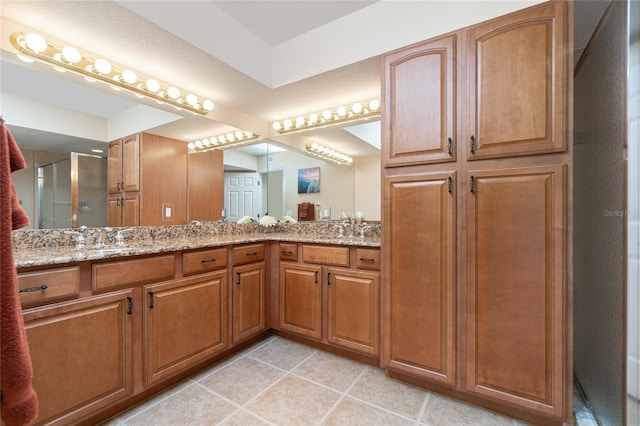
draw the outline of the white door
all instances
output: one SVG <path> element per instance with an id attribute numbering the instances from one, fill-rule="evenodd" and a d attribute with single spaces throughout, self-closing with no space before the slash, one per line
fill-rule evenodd
<path id="1" fill-rule="evenodd" d="M 226 220 L 234 222 L 247 215 L 253 217 L 257 222 L 261 213 L 261 203 L 262 193 L 261 178 L 258 173 L 224 173 L 224 204 L 226 211 Z"/>

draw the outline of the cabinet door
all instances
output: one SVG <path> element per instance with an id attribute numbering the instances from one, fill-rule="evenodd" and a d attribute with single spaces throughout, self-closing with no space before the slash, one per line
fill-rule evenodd
<path id="1" fill-rule="evenodd" d="M 144 287 L 145 301 L 144 321 L 146 380 L 146 384 L 150 384 L 176 372 L 191 366 L 195 363 L 225 349 L 227 345 L 227 308 L 228 304 L 226 279 L 227 271 L 221 271 L 192 278 L 176 280 Z"/>
<path id="2" fill-rule="evenodd" d="M 58 421 L 65 424 L 75 423 L 77 419 L 132 394 L 133 371 L 132 366 L 133 343 L 132 336 L 132 292 L 128 290 L 88 298 L 81 301 L 67 302 L 24 311 L 25 328 L 29 344 L 33 369 L 33 386 L 38 396 L 39 406 L 36 424 Z"/>
<path id="3" fill-rule="evenodd" d="M 533 408 L 542 413 L 561 415 L 563 404 L 563 381 L 566 372 L 567 330 L 570 324 L 567 317 L 567 291 L 566 248 L 567 244 L 565 200 L 566 196 L 565 167 L 560 165 L 473 172 L 469 172 L 470 188 L 468 195 L 468 326 L 469 330 L 468 383 L 469 390 L 518 405 Z"/>
<path id="4" fill-rule="evenodd" d="M 109 143 L 108 152 L 108 194 L 119 194 L 122 190 L 122 160 L 123 156 L 122 145 L 122 138 Z"/>
<path id="5" fill-rule="evenodd" d="M 122 198 L 121 193 L 118 194 L 109 196 L 107 200 L 108 206 L 108 226 L 113 227 L 123 227 L 123 219 Z"/>
<path id="6" fill-rule="evenodd" d="M 384 106 L 385 114 L 388 118 L 383 129 L 383 137 L 387 142 L 383 144 L 383 163 L 385 167 L 418 164 L 455 161 L 456 119 L 456 36 L 455 34 L 385 55 L 384 70 L 385 93 Z"/>
<path id="7" fill-rule="evenodd" d="M 140 222 L 139 218 L 140 216 L 140 197 L 138 193 L 125 193 L 123 197 L 121 202 L 122 218 L 122 226 L 128 227 L 135 226 L 139 226 Z"/>
<path id="8" fill-rule="evenodd" d="M 565 63 L 565 45 L 569 37 L 565 32 L 565 2 L 550 2 L 544 5 L 473 27 L 469 31 L 469 118 L 470 134 L 465 136 L 468 140 L 468 158 L 473 159 L 535 154 L 562 151 L 566 149 L 567 92 L 565 68 L 572 65 Z"/>
<path id="9" fill-rule="evenodd" d="M 232 298 L 233 344 L 245 339 L 255 335 L 265 330 L 266 326 L 265 299 L 265 266 L 264 262 L 236 267 L 233 270 Z"/>
<path id="10" fill-rule="evenodd" d="M 364 272 L 334 268 L 329 268 L 327 279 L 327 339 L 329 343 L 341 346 L 374 355 L 379 355 L 380 315 L 380 296 L 379 273 Z"/>
<path id="11" fill-rule="evenodd" d="M 123 190 L 126 192 L 131 192 L 140 191 L 140 133 L 123 138 L 122 142 L 123 161 L 122 166 Z"/>
<path id="12" fill-rule="evenodd" d="M 383 362 L 385 366 L 452 385 L 454 384 L 455 336 L 455 210 L 455 172 L 396 176 L 385 177 L 384 192 L 384 220 L 387 225 L 383 229 L 385 313 L 385 332 L 386 340 Z"/>
<path id="13" fill-rule="evenodd" d="M 320 266 L 303 265 L 283 262 L 280 267 L 280 329 L 320 340 L 322 336 L 322 279 Z"/>

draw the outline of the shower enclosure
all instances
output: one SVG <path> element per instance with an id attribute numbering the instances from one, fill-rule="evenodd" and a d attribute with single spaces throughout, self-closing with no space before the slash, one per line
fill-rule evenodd
<path id="1" fill-rule="evenodd" d="M 107 160 L 103 157 L 71 152 L 69 158 L 60 160 L 38 167 L 37 181 L 38 197 L 38 228 L 64 228 L 84 226 L 93 227 L 106 226 L 107 220 Z"/>

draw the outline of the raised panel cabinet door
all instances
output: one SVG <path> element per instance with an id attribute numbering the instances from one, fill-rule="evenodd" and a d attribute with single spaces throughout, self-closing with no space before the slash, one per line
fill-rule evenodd
<path id="1" fill-rule="evenodd" d="M 123 188 L 124 192 L 131 192 L 140 191 L 140 133 L 123 138 L 122 141 L 122 145 L 123 161 L 122 166 Z"/>
<path id="2" fill-rule="evenodd" d="M 383 129 L 383 137 L 387 142 L 383 144 L 382 155 L 384 167 L 455 161 L 456 121 L 456 53 L 457 35 L 453 34 L 442 38 L 390 53 L 384 57 L 384 106 L 385 114 L 388 118 Z"/>
<path id="3" fill-rule="evenodd" d="M 567 354 L 570 336 L 567 308 L 567 244 L 565 200 L 566 196 L 565 168 L 562 164 L 486 171 L 469 171 L 468 220 L 468 387 L 470 391 L 558 417 L 563 416 L 564 390 L 571 389 L 570 383 L 565 389 L 562 384 L 567 375 Z"/>
<path id="4" fill-rule="evenodd" d="M 322 285 L 321 266 L 304 265 L 282 262 L 280 266 L 280 329 L 320 340 L 322 336 Z"/>
<path id="5" fill-rule="evenodd" d="M 88 298 L 83 300 L 62 303 L 25 310 L 23 314 L 33 368 L 33 385 L 38 397 L 38 416 L 34 424 L 56 423 L 63 424 L 74 424 L 80 418 L 132 394 L 133 386 L 133 369 L 132 365 L 133 347 L 133 302 L 131 289 Z"/>
<path id="6" fill-rule="evenodd" d="M 227 312 L 228 301 L 227 296 L 226 270 L 213 273 L 205 274 L 196 277 L 176 280 L 144 287 L 145 304 L 144 315 L 145 360 L 146 384 L 151 384 L 225 349 L 228 341 Z"/>
<path id="7" fill-rule="evenodd" d="M 455 384 L 455 348 L 456 311 L 455 306 L 456 236 L 456 172 L 389 176 L 384 179 L 384 220 L 387 225 L 383 228 L 384 314 L 384 333 L 385 339 L 383 361 L 385 367 L 416 375 L 449 385 Z"/>
<path id="8" fill-rule="evenodd" d="M 108 194 L 117 194 L 122 192 L 123 173 L 122 164 L 123 150 L 122 139 L 118 139 L 118 140 L 110 142 L 108 148 Z"/>
<path id="9" fill-rule="evenodd" d="M 232 297 L 232 320 L 233 324 L 232 328 L 233 344 L 257 334 L 266 329 L 265 294 L 265 264 L 263 262 L 236 267 L 233 270 L 231 287 Z"/>
<path id="10" fill-rule="evenodd" d="M 121 206 L 123 218 L 122 219 L 122 226 L 128 227 L 140 225 L 140 195 L 137 193 L 125 193 L 121 201 Z"/>
<path id="11" fill-rule="evenodd" d="M 221 150 L 211 150 L 188 155 L 188 221 L 194 220 L 207 221 L 214 221 L 221 218 L 221 212 L 224 207 L 224 185 L 223 154 Z"/>
<path id="12" fill-rule="evenodd" d="M 355 271 L 336 268 L 328 268 L 327 273 L 327 339 L 329 343 L 373 355 L 379 355 L 380 323 L 380 282 L 379 273 Z"/>
<path id="13" fill-rule="evenodd" d="M 107 200 L 108 208 L 107 210 L 108 226 L 113 227 L 123 227 L 123 217 L 122 198 L 121 194 L 109 196 Z"/>
<path id="14" fill-rule="evenodd" d="M 464 136 L 468 143 L 467 155 L 470 160 L 477 159 L 546 153 L 566 150 L 567 109 L 569 101 L 567 92 L 570 64 L 566 64 L 567 58 L 566 53 L 569 36 L 567 32 L 566 15 L 567 2 L 545 2 L 545 4 L 473 27 L 468 31 L 469 43 L 468 65 L 469 69 L 469 134 Z"/>

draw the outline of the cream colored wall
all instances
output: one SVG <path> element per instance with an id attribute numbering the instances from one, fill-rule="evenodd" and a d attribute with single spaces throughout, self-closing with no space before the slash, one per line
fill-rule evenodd
<path id="1" fill-rule="evenodd" d="M 354 178 L 355 198 L 355 210 L 363 212 L 365 220 L 381 220 L 381 163 L 380 156 L 371 156 L 357 159 L 355 163 L 355 174 Z"/>

